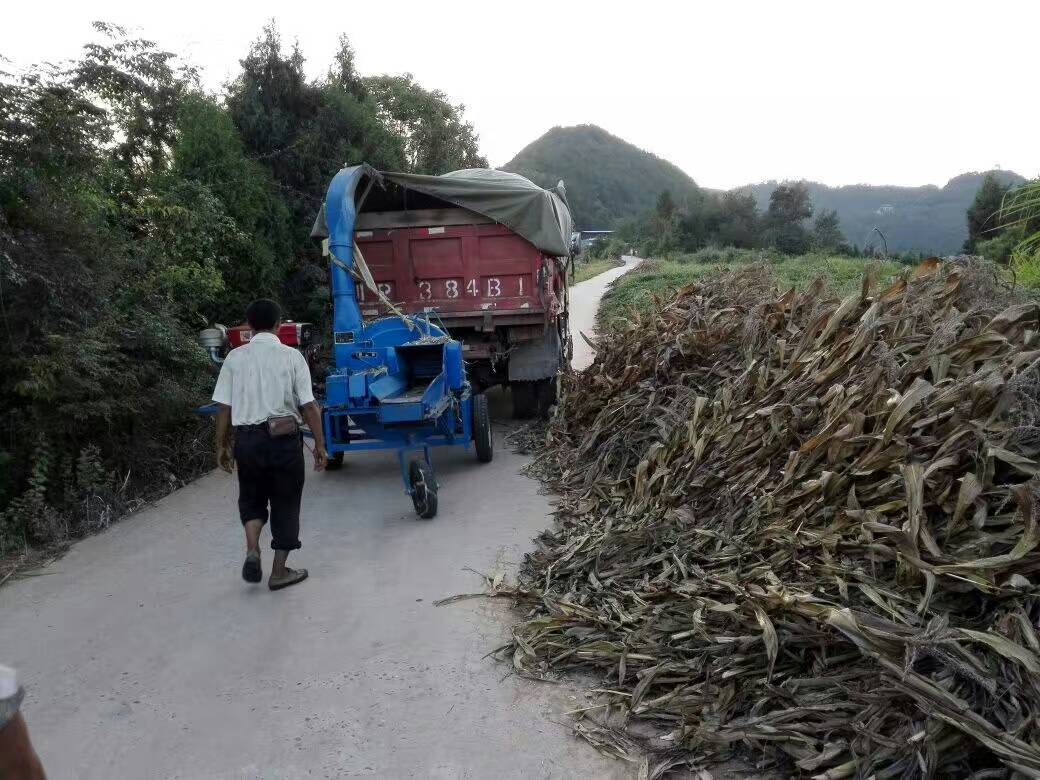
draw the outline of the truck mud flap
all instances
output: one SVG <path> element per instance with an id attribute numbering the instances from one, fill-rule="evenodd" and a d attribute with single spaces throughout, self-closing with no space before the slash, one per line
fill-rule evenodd
<path id="1" fill-rule="evenodd" d="M 548 328 L 544 339 L 519 345 L 510 350 L 508 362 L 508 377 L 510 381 L 533 381 L 555 376 L 562 366 L 563 358 L 558 334 L 554 328 Z"/>

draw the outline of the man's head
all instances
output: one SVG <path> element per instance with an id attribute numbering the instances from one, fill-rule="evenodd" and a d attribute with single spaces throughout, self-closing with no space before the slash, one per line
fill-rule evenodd
<path id="1" fill-rule="evenodd" d="M 272 331 L 277 328 L 281 320 L 281 313 L 279 305 L 275 301 L 268 299 L 258 299 L 249 305 L 246 312 L 247 321 L 254 331 Z"/>

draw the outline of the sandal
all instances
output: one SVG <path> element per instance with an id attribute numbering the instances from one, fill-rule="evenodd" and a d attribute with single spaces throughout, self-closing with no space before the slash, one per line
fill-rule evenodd
<path id="1" fill-rule="evenodd" d="M 242 567 L 242 577 L 246 582 L 253 583 L 259 583 L 262 579 L 262 567 L 260 554 L 255 552 L 249 552 L 246 557 Z"/>
<path id="2" fill-rule="evenodd" d="M 286 568 L 286 574 L 279 578 L 275 578 L 273 574 L 269 579 L 269 588 L 273 591 L 285 588 L 303 581 L 308 577 L 308 571 L 305 569 L 296 569 Z"/>

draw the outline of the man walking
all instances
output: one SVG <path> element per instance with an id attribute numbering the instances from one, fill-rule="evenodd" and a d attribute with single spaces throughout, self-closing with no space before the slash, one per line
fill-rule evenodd
<path id="1" fill-rule="evenodd" d="M 240 518 L 244 526 L 247 552 L 241 576 L 252 584 L 263 580 L 259 540 L 261 532 L 270 515 L 274 559 L 268 587 L 274 591 L 306 580 L 307 569 L 289 569 L 285 563 L 290 552 L 299 548 L 299 516 L 304 477 L 304 460 L 300 425 L 305 419 L 314 437 L 314 470 L 323 471 L 327 462 L 320 414 L 314 400 L 308 363 L 299 351 L 280 342 L 276 334 L 282 317 L 276 302 L 262 298 L 248 305 L 247 320 L 254 332 L 249 342 L 231 351 L 223 363 L 212 398 L 218 405 L 216 443 L 218 464 L 229 473 L 238 466 Z M 230 433 L 234 430 L 233 449 Z"/>

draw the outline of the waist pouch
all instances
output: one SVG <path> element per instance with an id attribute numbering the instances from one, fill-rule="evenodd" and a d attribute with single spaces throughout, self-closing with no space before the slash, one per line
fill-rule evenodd
<path id="1" fill-rule="evenodd" d="M 300 430 L 300 426 L 295 417 L 291 416 L 269 417 L 267 423 L 267 428 L 269 435 L 273 438 L 281 438 L 298 435 Z"/>

